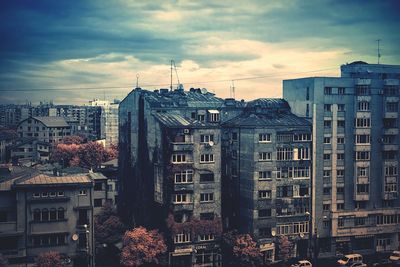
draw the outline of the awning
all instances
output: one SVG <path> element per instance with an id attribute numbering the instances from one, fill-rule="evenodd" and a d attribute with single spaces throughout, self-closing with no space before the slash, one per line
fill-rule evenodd
<path id="1" fill-rule="evenodd" d="M 209 113 L 214 114 L 219 114 L 219 111 L 217 110 L 208 110 Z"/>

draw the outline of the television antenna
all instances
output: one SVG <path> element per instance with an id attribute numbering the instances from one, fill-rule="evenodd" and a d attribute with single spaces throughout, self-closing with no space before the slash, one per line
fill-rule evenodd
<path id="1" fill-rule="evenodd" d="M 381 39 L 377 39 L 376 42 L 377 40 L 377 50 L 378 64 L 380 64 L 380 59 L 381 55 L 380 50 L 380 43 Z"/>
<path id="2" fill-rule="evenodd" d="M 176 61 L 172 60 L 169 62 L 171 63 L 170 68 L 170 91 L 172 91 L 173 85 L 173 70 L 175 70 L 176 78 L 177 78 L 178 86 L 180 85 L 179 77 L 178 74 L 175 62 Z"/>
<path id="3" fill-rule="evenodd" d="M 230 97 L 234 99 L 235 99 L 235 89 L 234 80 L 231 81 L 230 92 Z"/>

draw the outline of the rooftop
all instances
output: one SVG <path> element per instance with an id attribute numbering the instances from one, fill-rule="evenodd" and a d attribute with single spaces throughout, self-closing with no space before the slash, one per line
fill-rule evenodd
<path id="1" fill-rule="evenodd" d="M 67 127 L 69 126 L 66 120 L 62 117 L 53 116 L 49 116 L 47 117 L 32 117 L 32 118 L 41 122 L 46 126 L 49 127 Z"/>
<path id="2" fill-rule="evenodd" d="M 43 174 L 39 174 L 31 177 L 25 177 L 14 182 L 15 186 L 19 187 L 24 186 L 36 186 L 47 185 L 45 186 L 52 185 L 64 185 L 87 184 L 92 184 L 92 180 L 90 178 L 87 174 L 81 174 L 65 176 L 51 176 Z"/>
<path id="3" fill-rule="evenodd" d="M 167 127 L 172 128 L 180 128 L 185 127 L 189 128 L 204 127 L 212 127 L 215 125 L 208 123 L 202 122 L 184 117 L 183 116 L 179 114 L 163 113 L 157 113 L 152 115 L 162 124 Z"/>

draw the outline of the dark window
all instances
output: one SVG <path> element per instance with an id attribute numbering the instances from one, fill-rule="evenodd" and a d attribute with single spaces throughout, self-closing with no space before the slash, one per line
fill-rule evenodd
<path id="1" fill-rule="evenodd" d="M 232 135 L 232 140 L 237 140 L 238 138 L 238 134 L 235 132 L 233 132 Z"/>
<path id="2" fill-rule="evenodd" d="M 58 220 L 63 220 L 65 217 L 65 212 L 64 208 L 59 208 L 58 211 Z"/>
<path id="3" fill-rule="evenodd" d="M 266 237 L 271 237 L 271 229 L 270 227 L 266 227 L 264 228 L 260 228 L 259 231 L 259 236 L 261 237 L 268 238 Z"/>
<path id="4" fill-rule="evenodd" d="M 271 215 L 271 209 L 262 209 L 258 211 L 258 216 L 261 217 L 270 217 Z"/>
<path id="5" fill-rule="evenodd" d="M 200 213 L 200 220 L 213 220 L 214 218 L 214 213 Z"/>
<path id="6" fill-rule="evenodd" d="M 50 220 L 55 221 L 53 220 L 57 220 L 57 210 L 53 208 L 50 210 Z"/>
<path id="7" fill-rule="evenodd" d="M 43 209 L 42 212 L 42 221 L 49 221 L 49 213 L 48 209 Z"/>
<path id="8" fill-rule="evenodd" d="M 214 182 L 214 173 L 202 173 L 204 174 L 200 174 L 200 182 Z"/>
<path id="9" fill-rule="evenodd" d="M 94 207 L 102 207 L 102 199 L 94 199 Z"/>
<path id="10" fill-rule="evenodd" d="M 33 218 L 34 221 L 40 221 L 41 219 L 41 211 L 39 209 L 35 209 L 34 211 Z"/>
<path id="11" fill-rule="evenodd" d="M 94 189 L 95 191 L 99 191 L 103 190 L 103 182 L 95 182 Z"/>

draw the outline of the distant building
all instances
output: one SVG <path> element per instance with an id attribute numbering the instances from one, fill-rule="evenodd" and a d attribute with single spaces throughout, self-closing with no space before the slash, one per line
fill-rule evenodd
<path id="1" fill-rule="evenodd" d="M 236 228 L 245 233 L 249 233 L 257 240 L 263 254 L 265 262 L 273 262 L 275 258 L 275 247 L 274 238 L 284 235 L 288 236 L 290 241 L 294 244 L 293 256 L 297 255 L 303 258 L 307 256 L 309 225 L 310 197 L 311 185 L 311 124 L 306 120 L 298 117 L 291 113 L 288 103 L 281 99 L 258 99 L 247 103 L 245 110 L 242 114 L 224 123 L 222 136 L 223 152 L 221 156 L 224 163 L 223 200 L 224 215 L 228 218 L 232 228 Z"/>
<path id="2" fill-rule="evenodd" d="M 30 166 L 36 163 L 44 163 L 49 161 L 50 157 L 50 153 L 52 145 L 49 143 L 41 141 L 33 137 L 26 137 L 22 138 L 19 138 L 13 141 L 13 145 L 9 146 L 8 149 L 10 152 L 10 157 L 14 164 L 24 162 L 24 166 L 27 162 L 31 162 L 28 165 Z"/>
<path id="3" fill-rule="evenodd" d="M 93 266 L 94 245 L 93 226 L 93 183 L 89 175 L 53 176 L 43 175 L 29 168 L 11 167 L 1 168 L 0 191 L 0 253 L 9 259 L 9 263 L 32 263 L 40 253 L 52 250 L 60 252 L 63 256 L 66 263 L 72 261 L 73 266 Z"/>
<path id="4" fill-rule="evenodd" d="M 16 132 L 10 131 L 4 130 L 6 129 L 0 129 L 0 163 L 8 163 L 11 157 L 10 151 L 9 149 L 13 142 L 17 137 L 17 136 Z"/>
<path id="5" fill-rule="evenodd" d="M 53 145 L 58 144 L 56 143 L 61 142 L 64 137 L 72 135 L 71 131 L 71 127 L 64 118 L 60 117 L 29 117 L 18 124 L 17 130 L 19 137 L 33 137 L 41 141 L 49 143 Z"/>
<path id="6" fill-rule="evenodd" d="M 312 203 L 313 235 L 318 238 L 320 253 L 324 255 L 354 251 L 363 253 L 386 252 L 398 249 L 400 236 L 399 160 L 399 146 L 400 142 L 399 131 L 400 66 L 394 65 L 368 64 L 364 62 L 356 62 L 341 66 L 341 77 L 315 77 L 287 80 L 283 81 L 283 94 L 295 114 L 309 119 L 313 126 L 313 162 Z"/>

